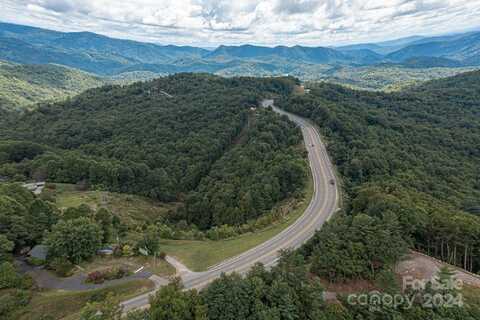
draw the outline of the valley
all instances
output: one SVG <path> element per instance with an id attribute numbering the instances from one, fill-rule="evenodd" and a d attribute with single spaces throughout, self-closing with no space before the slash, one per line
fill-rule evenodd
<path id="1" fill-rule="evenodd" d="M 476 3 L 387 4 L 263 1 L 259 3 L 138 3 L 138 9 L 127 3 L 60 1 L 6 1 L 5 12 L 15 11 L 15 23 L 0 22 L 0 319 L 11 320 L 304 320 L 453 320 L 480 319 L 480 33 L 477 25 L 465 26 L 480 10 Z M 354 9 L 363 13 L 345 18 Z"/>
<path id="2" fill-rule="evenodd" d="M 461 33 L 446 37 L 415 37 L 380 43 L 333 47 L 280 46 L 268 47 L 251 45 L 231 46 L 223 45 L 211 50 L 188 46 L 159 45 L 111 38 L 89 32 L 67 33 L 0 22 L 0 61 L 4 61 L 0 70 L 0 84 L 4 86 L 4 93 L 0 97 L 0 107 L 22 109 L 44 101 L 61 99 L 104 84 L 127 84 L 137 81 L 151 80 L 156 77 L 183 72 L 205 72 L 225 77 L 248 76 L 265 77 L 290 75 L 305 81 L 324 81 L 342 84 L 358 89 L 394 91 L 426 81 L 450 76 L 480 68 L 477 57 L 480 40 L 478 32 Z"/>

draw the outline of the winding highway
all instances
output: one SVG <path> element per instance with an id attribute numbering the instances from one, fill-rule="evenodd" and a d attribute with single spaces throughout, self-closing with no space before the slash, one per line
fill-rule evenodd
<path id="1" fill-rule="evenodd" d="M 335 174 L 325 147 L 315 126 L 305 119 L 281 110 L 274 106 L 273 100 L 263 100 L 262 107 L 271 107 L 278 113 L 287 116 L 300 127 L 308 153 L 314 188 L 313 196 L 309 205 L 301 217 L 297 219 L 294 223 L 272 238 L 261 244 L 241 254 L 212 267 L 206 271 L 185 273 L 181 278 L 186 289 L 196 288 L 200 289 L 217 278 L 223 273 L 246 273 L 255 263 L 262 263 L 268 267 L 276 264 L 280 250 L 299 247 L 304 243 L 338 210 L 339 196 Z M 123 302 L 124 311 L 148 307 L 150 293 L 148 293 Z"/>

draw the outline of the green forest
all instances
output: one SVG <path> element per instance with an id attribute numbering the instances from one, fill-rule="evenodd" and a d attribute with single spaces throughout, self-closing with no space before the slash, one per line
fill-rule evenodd
<path id="1" fill-rule="evenodd" d="M 312 88 L 311 94 L 291 97 L 280 104 L 282 108 L 311 119 L 319 126 L 328 143 L 328 150 L 343 179 L 343 185 L 347 199 L 346 214 L 353 217 L 353 222 L 358 219 L 369 219 L 398 221 L 399 232 L 389 231 L 391 237 L 401 234 L 404 242 L 411 247 L 476 273 L 480 268 L 478 263 L 480 226 L 480 147 L 480 72 L 472 72 L 446 79 L 433 81 L 405 91 L 390 94 L 353 91 L 340 86 L 320 84 Z M 315 257 L 316 246 L 324 255 L 326 250 L 349 249 L 348 243 L 355 243 L 355 230 L 338 234 L 337 230 L 351 219 L 342 217 L 331 222 L 340 226 L 329 226 L 321 231 L 310 243 L 311 248 L 306 251 L 313 260 L 324 259 Z M 345 265 L 329 268 L 338 278 L 372 274 L 362 267 L 363 271 L 354 270 L 359 266 L 354 262 L 349 270 L 341 270 Z M 329 234 L 339 241 L 326 248 L 323 241 Z M 355 250 L 350 251 L 347 255 L 355 260 Z M 396 224 L 388 223 L 392 228 Z"/>
<path id="2" fill-rule="evenodd" d="M 292 78 L 224 78 L 200 74 L 180 74 L 133 85 L 96 88 L 62 102 L 43 104 L 21 115 L 5 112 L 0 133 L 0 176 L 13 182 L 33 179 L 75 184 L 83 188 L 138 194 L 157 200 L 179 204 L 167 216 L 132 230 L 106 209 L 93 210 L 86 205 L 61 211 L 48 199 L 36 198 L 17 184 L 3 184 L 0 190 L 0 254 L 6 261 L 23 246 L 46 242 L 50 247 L 49 267 L 58 273 L 66 272 L 76 263 L 90 259 L 97 249 L 119 235 L 125 248 L 145 248 L 153 252 L 160 251 L 158 239 L 176 228 L 186 228 L 197 235 L 230 228 L 241 231 L 253 220 L 266 216 L 275 205 L 285 199 L 299 196 L 307 178 L 307 165 L 300 131 L 286 118 L 257 106 L 262 98 L 274 96 L 278 107 L 310 119 L 318 125 L 341 179 L 343 209 L 297 251 L 283 253 L 276 266 L 269 270 L 258 264 L 244 277 L 235 274 L 223 276 L 201 291 L 185 290 L 177 280 L 162 288 L 151 298 L 149 310 L 129 313 L 128 320 L 213 319 L 411 320 L 480 319 L 480 308 L 477 303 L 462 306 L 426 308 L 422 299 L 392 309 L 389 305 L 366 306 L 350 304 L 340 293 L 335 304 L 325 301 L 322 281 L 341 283 L 356 279 L 370 280 L 383 293 L 415 296 L 457 294 L 429 287 L 419 292 L 401 292 L 392 267 L 412 248 L 473 272 L 479 272 L 480 204 L 480 72 L 472 72 L 392 93 L 356 91 L 332 84 L 312 84 L 310 93 L 298 94 L 294 88 L 299 82 Z M 17 275 L 9 262 L 0 265 L 4 288 L 11 291 L 1 297 L 9 304 L 0 313 L 12 316 L 22 303 L 28 304 L 31 287 L 28 280 Z M 121 310 L 114 296 L 86 304 L 81 319 L 120 320 Z M 443 270 L 438 276 L 445 281 L 452 275 Z"/>
<path id="3" fill-rule="evenodd" d="M 344 210 L 324 226 L 306 245 L 294 252 L 284 252 L 277 266 L 268 272 L 261 266 L 254 267 L 244 279 L 236 275 L 224 276 L 202 291 L 182 291 L 181 284 L 175 283 L 161 289 L 151 300 L 151 310 L 129 314 L 130 319 L 340 319 L 404 320 L 427 319 L 476 319 L 480 317 L 478 304 L 457 305 L 452 307 L 425 307 L 425 297 L 432 295 L 458 294 L 455 289 L 441 290 L 430 287 L 416 291 L 401 291 L 391 267 L 412 247 L 474 272 L 478 272 L 479 226 L 479 168 L 480 122 L 479 111 L 480 73 L 476 72 L 433 82 L 394 94 L 353 91 L 336 85 L 324 84 L 315 86 L 309 94 L 291 96 L 276 103 L 282 108 L 311 119 L 319 126 L 327 142 L 329 151 L 343 180 Z M 327 303 L 321 295 L 322 286 L 318 281 L 319 277 L 332 282 L 341 282 L 356 279 L 370 279 L 381 292 L 368 294 L 369 299 L 377 297 L 378 304 L 359 305 L 350 303 L 347 296 L 337 295 L 340 303 Z M 412 305 L 404 304 L 394 307 L 380 303 L 383 295 L 401 293 L 413 299 Z M 453 274 L 447 270 L 441 270 L 436 279 L 446 284 Z"/>
<path id="4" fill-rule="evenodd" d="M 261 265 L 254 266 L 244 278 L 236 274 L 224 275 L 199 292 L 195 290 L 184 291 L 180 282 L 175 281 L 163 287 L 150 298 L 150 309 L 130 312 L 126 316 L 126 320 L 168 320 L 172 319 L 185 320 L 223 320 L 246 319 L 263 320 L 267 319 L 282 320 L 298 319 L 309 320 L 421 320 L 429 319 L 436 320 L 471 320 L 480 318 L 480 310 L 479 305 L 425 308 L 425 300 L 412 298 L 440 294 L 455 294 L 454 290 L 445 291 L 429 288 L 420 291 L 404 293 L 413 300 L 411 305 L 406 303 L 400 304 L 395 307 L 380 303 L 383 294 L 377 293 L 378 304 L 369 305 L 349 304 L 347 296 L 340 296 L 338 303 L 325 302 L 323 286 L 317 278 L 313 278 L 308 271 L 307 264 L 302 255 L 294 252 L 283 252 L 278 264 L 268 271 Z M 101 320 L 120 320 L 121 308 L 117 306 L 114 299 L 88 306 L 81 312 L 85 319 L 95 319 L 92 315 L 100 310 L 105 316 Z M 450 275 L 446 271 L 439 276 L 440 281 L 448 281 Z M 386 291 L 393 295 L 399 289 L 391 288 Z"/>
<path id="5" fill-rule="evenodd" d="M 100 86 L 106 84 L 109 80 L 78 70 L 54 64 L 40 65 L 24 65 L 0 61 L 0 109 L 17 110 L 22 110 L 26 108 L 32 108 L 37 102 L 60 100 L 80 93 L 87 89 Z"/>
<path id="6" fill-rule="evenodd" d="M 292 123 L 268 110 L 257 109 L 260 99 L 267 95 L 288 95 L 293 89 L 297 81 L 291 78 L 267 79 L 242 78 L 224 79 L 216 76 L 195 74 L 180 74 L 147 82 L 124 86 L 106 86 L 88 91 L 64 102 L 40 105 L 34 110 L 14 118 L 1 129 L 0 156 L 0 175 L 16 180 L 32 179 L 85 185 L 89 188 L 136 194 L 167 202 L 176 201 L 187 203 L 169 218 L 175 222 L 184 221 L 203 229 L 224 225 L 238 226 L 258 217 L 270 210 L 276 203 L 300 191 L 306 180 L 306 163 L 300 150 L 294 150 L 302 141 L 300 132 Z"/>

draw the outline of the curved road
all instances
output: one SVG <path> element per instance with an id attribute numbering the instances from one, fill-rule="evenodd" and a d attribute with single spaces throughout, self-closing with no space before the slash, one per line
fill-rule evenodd
<path id="1" fill-rule="evenodd" d="M 267 267 L 273 265 L 277 261 L 279 251 L 283 249 L 298 248 L 306 241 L 337 211 L 339 197 L 336 180 L 333 168 L 319 134 L 315 127 L 308 121 L 298 116 L 283 111 L 275 107 L 272 100 L 266 100 L 261 104 L 265 107 L 271 106 L 278 114 L 286 115 L 301 128 L 308 154 L 314 185 L 314 192 L 311 202 L 301 217 L 291 225 L 271 239 L 239 255 L 212 267 L 205 272 L 185 273 L 181 278 L 186 289 L 201 288 L 217 278 L 223 273 L 245 273 L 256 263 L 262 263 Z M 148 299 L 149 293 L 131 299 L 122 303 L 125 311 L 148 307 Z M 335 183 L 331 183 L 332 179 Z"/>

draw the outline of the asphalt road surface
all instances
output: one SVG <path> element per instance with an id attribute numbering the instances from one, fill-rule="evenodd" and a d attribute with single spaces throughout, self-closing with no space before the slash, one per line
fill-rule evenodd
<path id="1" fill-rule="evenodd" d="M 186 289 L 196 288 L 200 289 L 217 278 L 223 273 L 246 273 L 255 263 L 262 263 L 268 267 L 274 265 L 278 258 L 279 253 L 282 249 L 297 248 L 307 241 L 338 209 L 339 196 L 336 179 L 332 165 L 316 128 L 307 120 L 300 117 L 283 111 L 275 107 L 272 100 L 266 100 L 262 102 L 263 107 L 271 107 L 280 114 L 286 115 L 301 128 L 308 154 L 314 185 L 314 191 L 312 199 L 308 207 L 300 218 L 280 233 L 267 241 L 241 254 L 212 267 L 204 272 L 185 273 L 181 278 Z M 148 307 L 148 300 L 149 294 L 144 294 L 122 303 L 124 311 Z"/>

